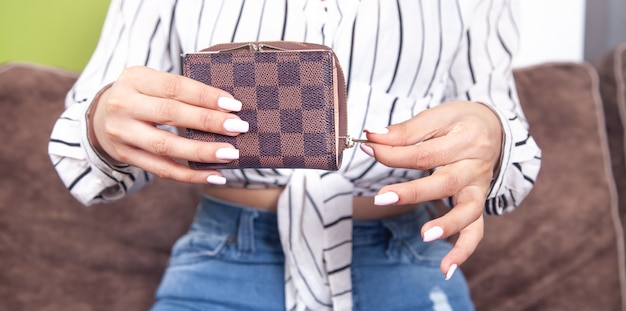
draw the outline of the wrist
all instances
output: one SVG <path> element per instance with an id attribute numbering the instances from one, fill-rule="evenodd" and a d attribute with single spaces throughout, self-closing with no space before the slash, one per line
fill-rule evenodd
<path id="1" fill-rule="evenodd" d="M 496 178 L 499 174 L 502 163 L 502 159 L 505 141 L 505 136 L 504 125 L 502 122 L 500 115 L 497 110 L 493 107 L 487 104 L 480 102 L 474 102 L 481 105 L 489 110 L 491 114 L 495 119 L 497 123 L 497 134 L 500 139 L 498 144 L 499 146 L 495 163 L 493 169 L 493 178 Z"/>
<path id="2" fill-rule="evenodd" d="M 100 143 L 95 132 L 94 123 L 94 116 L 99 103 L 104 94 L 110 89 L 113 84 L 114 83 L 110 83 L 103 87 L 96 95 L 90 104 L 86 111 L 86 116 L 85 114 L 87 133 L 87 139 L 91 147 L 100 158 L 108 164 L 119 167 L 128 165 L 115 159 L 106 152 Z"/>

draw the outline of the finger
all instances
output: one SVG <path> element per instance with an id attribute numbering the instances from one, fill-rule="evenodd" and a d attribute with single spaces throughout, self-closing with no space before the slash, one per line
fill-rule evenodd
<path id="1" fill-rule="evenodd" d="M 399 146 L 371 143 L 365 143 L 361 144 L 361 148 L 367 153 L 376 158 L 376 160 L 387 166 L 425 170 L 459 161 L 463 159 L 478 158 L 479 154 L 475 150 L 472 145 L 468 143 L 470 141 L 464 133 L 460 135 L 449 135 L 430 139 L 417 144 L 418 145 Z M 370 148 L 368 151 L 363 148 Z"/>
<path id="2" fill-rule="evenodd" d="M 187 166 L 165 157 L 161 157 L 137 148 L 126 146 L 123 154 L 130 154 L 128 164 L 139 167 L 157 176 L 161 177 L 187 183 L 204 184 L 208 183 L 217 184 L 225 184 L 226 180 L 222 176 L 217 170 L 196 170 L 192 169 Z"/>
<path id="3" fill-rule="evenodd" d="M 249 127 L 248 122 L 242 120 L 237 115 L 221 111 L 185 104 L 175 100 L 169 99 L 150 97 L 138 93 L 132 101 L 140 104 L 132 105 L 133 109 L 129 110 L 131 117 L 135 119 L 157 124 L 163 124 L 187 128 L 191 128 L 214 133 L 233 136 L 248 131 Z"/>
<path id="4" fill-rule="evenodd" d="M 118 134 L 118 140 L 122 141 L 126 144 L 160 157 L 198 162 L 211 163 L 226 163 L 238 158 L 239 154 L 238 150 L 233 148 L 232 144 L 222 143 L 211 143 L 188 139 L 174 134 L 167 131 L 158 129 L 147 124 L 141 123 L 136 123 L 128 126 L 126 131 Z M 118 154 L 116 158 L 125 163 L 130 163 L 133 159 L 123 154 Z M 131 134 L 133 133 L 142 133 L 141 137 Z"/>
<path id="5" fill-rule="evenodd" d="M 440 266 L 441 271 L 446 275 L 446 279 L 450 279 L 454 273 L 455 267 L 462 265 L 474 252 L 483 238 L 484 234 L 484 219 L 482 215 L 478 219 L 469 225 L 461 231 L 457 240 L 454 246 L 451 250 L 442 260 Z"/>
<path id="6" fill-rule="evenodd" d="M 485 191 L 481 189 L 483 187 L 466 187 L 455 198 L 455 206 L 444 215 L 428 222 L 422 227 L 422 238 L 426 242 L 447 238 L 457 233 L 460 233 L 453 249 L 442 259 L 441 266 L 442 272 L 446 274 L 446 279 L 450 278 L 457 266 L 465 262 L 474 251 L 481 240 L 483 236 L 483 214 L 485 198 Z"/>
<path id="7" fill-rule="evenodd" d="M 375 203 L 379 205 L 385 205 L 396 204 L 400 205 L 431 201 L 437 200 L 457 195 L 463 190 L 467 192 L 472 189 L 484 198 L 488 189 L 490 180 L 485 177 L 484 169 L 476 165 L 462 165 L 457 163 L 442 167 L 434 172 L 432 175 L 402 183 L 394 184 L 385 186 L 379 190 L 378 194 L 375 198 Z M 391 196 L 395 196 L 395 200 L 391 200 Z M 387 197 L 390 200 L 380 200 Z M 477 160 L 464 160 L 467 162 Z"/>
<path id="8" fill-rule="evenodd" d="M 383 128 L 365 129 L 368 140 L 377 143 L 396 146 L 405 145 L 411 145 L 450 134 L 457 134 L 470 135 L 461 142 L 468 144 L 478 141 L 488 142 L 499 140 L 501 135 L 501 126 L 499 120 L 492 110 L 482 104 L 470 102 L 448 102 L 423 111 L 406 121 Z M 493 148 L 488 144 L 487 147 Z"/>
<path id="9" fill-rule="evenodd" d="M 441 106 L 451 105 L 449 104 L 441 104 L 443 105 L 425 110 L 413 117 L 403 122 L 391 125 L 384 128 L 373 128 L 364 130 L 369 141 L 388 145 L 401 146 L 411 145 L 444 135 L 450 130 L 449 124 L 453 124 L 453 114 L 449 113 L 441 113 L 442 109 Z"/>
<path id="10" fill-rule="evenodd" d="M 118 82 L 124 82 L 134 86 L 138 92 L 151 96 L 171 99 L 184 102 L 196 106 L 214 109 L 223 109 L 229 111 L 236 111 L 237 102 L 225 100 L 220 106 L 218 99 L 225 97 L 232 99 L 232 95 L 225 91 L 217 88 L 212 87 L 203 83 L 183 76 L 160 71 L 145 67 L 131 67 L 123 72 L 118 79 Z"/>
<path id="11" fill-rule="evenodd" d="M 424 224 L 422 228 L 422 236 L 425 242 L 430 242 L 439 239 L 446 238 L 462 231 L 472 223 L 482 216 L 485 202 L 484 196 L 477 193 L 473 199 L 462 203 L 458 203 L 445 214 Z"/>

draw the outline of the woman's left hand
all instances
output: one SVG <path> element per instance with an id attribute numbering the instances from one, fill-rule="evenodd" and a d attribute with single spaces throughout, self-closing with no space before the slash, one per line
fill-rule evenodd
<path id="1" fill-rule="evenodd" d="M 440 266 L 443 273 L 450 277 L 458 265 L 466 261 L 476 248 L 483 236 L 483 214 L 485 201 L 495 172 L 499 166 L 502 142 L 502 128 L 499 118 L 490 108 L 482 104 L 473 102 L 450 102 L 431 108 L 404 122 L 381 129 L 369 129 L 365 131 L 370 142 L 361 144 L 362 150 L 383 164 L 392 167 L 426 170 L 434 170 L 430 176 L 407 182 L 385 186 L 378 193 L 375 200 L 377 205 L 400 205 L 431 201 L 452 197 L 454 205 L 445 215 L 427 222 L 422 228 L 422 235 L 425 241 L 440 239 L 459 233 L 455 246 L 443 259 Z"/>

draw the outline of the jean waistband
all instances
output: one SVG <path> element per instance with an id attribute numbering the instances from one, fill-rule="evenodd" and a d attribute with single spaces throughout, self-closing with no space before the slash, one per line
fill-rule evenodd
<path id="1" fill-rule="evenodd" d="M 279 237 L 277 214 L 275 213 L 235 204 L 206 195 L 204 195 L 199 205 L 194 223 L 196 227 L 206 225 L 220 229 L 230 234 L 240 234 L 243 226 L 247 226 L 257 238 L 266 237 Z M 432 218 L 426 208 L 420 207 L 412 211 L 398 216 L 377 220 L 353 220 L 353 242 L 358 244 L 360 240 L 367 240 L 373 236 L 383 236 L 390 231 L 394 237 L 400 238 L 420 234 L 421 226 Z"/>
<path id="2" fill-rule="evenodd" d="M 366 244 L 384 238 L 387 234 L 391 234 L 391 239 L 401 239 L 419 237 L 421 236 L 421 226 L 431 219 L 431 215 L 425 206 L 420 206 L 413 210 L 404 214 L 378 220 L 353 220 L 353 245 Z"/>

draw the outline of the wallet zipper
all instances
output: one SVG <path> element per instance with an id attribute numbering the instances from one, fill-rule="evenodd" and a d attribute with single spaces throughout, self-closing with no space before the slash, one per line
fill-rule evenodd
<path id="1" fill-rule="evenodd" d="M 221 46 L 231 46 L 232 43 L 219 44 L 212 46 L 210 51 L 206 50 L 207 49 L 194 53 L 218 53 L 233 52 L 239 50 L 246 50 L 251 51 L 262 52 L 267 50 L 280 51 L 289 51 L 291 50 L 279 47 L 270 44 L 262 43 L 249 42 L 240 45 L 221 50 L 216 50 Z M 280 41 L 283 43 L 287 43 L 296 45 L 300 45 L 306 48 L 306 45 L 299 42 L 291 41 Z M 309 50 L 314 50 L 313 48 Z"/>

